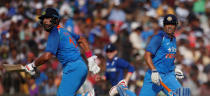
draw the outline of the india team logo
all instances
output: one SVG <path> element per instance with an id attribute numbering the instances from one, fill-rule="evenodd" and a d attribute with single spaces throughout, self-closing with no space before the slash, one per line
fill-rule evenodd
<path id="1" fill-rule="evenodd" d="M 169 54 L 166 54 L 165 58 L 171 58 L 169 59 L 175 58 L 175 54 L 173 53 L 169 53 L 172 52 L 176 52 L 176 48 L 172 47 L 170 48 L 168 48 L 168 50 Z"/>
<path id="2" fill-rule="evenodd" d="M 176 48 L 172 47 L 173 48 L 168 48 L 168 52 L 176 52 Z"/>

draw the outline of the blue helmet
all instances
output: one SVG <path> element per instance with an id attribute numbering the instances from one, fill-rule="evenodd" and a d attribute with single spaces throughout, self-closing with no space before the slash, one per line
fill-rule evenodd
<path id="1" fill-rule="evenodd" d="M 115 45 L 111 44 L 109 44 L 105 46 L 105 52 L 112 52 L 116 50 L 116 49 Z"/>
<path id="2" fill-rule="evenodd" d="M 169 24 L 173 25 L 177 25 L 178 23 L 178 21 L 175 15 L 169 14 L 165 16 L 163 22 L 164 27 L 166 25 L 171 25 Z"/>

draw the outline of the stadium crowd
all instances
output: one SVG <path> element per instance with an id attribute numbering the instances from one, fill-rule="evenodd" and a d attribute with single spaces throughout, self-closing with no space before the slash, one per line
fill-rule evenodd
<path id="1" fill-rule="evenodd" d="M 174 14 L 178 17 L 179 23 L 175 34 L 177 41 L 177 53 L 175 62 L 177 66 L 181 68 L 184 73 L 185 77 L 181 82 L 183 86 L 191 88 L 191 92 L 192 96 L 210 96 L 210 30 L 209 26 L 210 8 L 210 0 L 0 0 L 0 64 L 25 64 L 31 62 L 44 51 L 46 44 L 46 40 L 47 36 L 39 22 L 38 16 L 39 17 L 44 9 L 50 7 L 57 8 L 61 16 L 61 20 L 60 24 L 70 31 L 85 37 L 88 39 L 90 46 L 95 54 L 99 57 L 98 61 L 102 71 L 97 75 L 104 75 L 106 60 L 104 49 L 104 46 L 109 43 L 113 43 L 117 46 L 119 53 L 118 55 L 131 63 L 135 67 L 135 71 L 129 83 L 129 89 L 138 95 L 142 86 L 145 73 L 147 69 L 143 56 L 144 56 L 144 49 L 151 37 L 161 31 L 163 26 L 162 21 L 164 15 L 169 14 Z M 40 76 L 35 79 L 32 78 L 24 72 L 6 72 L 1 66 L 0 79 L 0 95 L 10 95 L 21 96 L 25 95 L 36 96 L 55 96 L 62 74 L 61 67 L 57 59 L 53 59 L 46 64 L 42 65 L 39 69 Z M 108 96 L 108 92 L 111 86 L 106 80 L 99 80 L 93 79 L 98 76 L 90 73 L 87 78 L 89 82 L 93 85 L 97 96 Z"/>

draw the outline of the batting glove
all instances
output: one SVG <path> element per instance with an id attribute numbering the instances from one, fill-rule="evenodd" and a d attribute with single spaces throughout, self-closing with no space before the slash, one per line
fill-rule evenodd
<path id="1" fill-rule="evenodd" d="M 160 80 L 162 80 L 157 70 L 153 70 L 155 71 L 152 71 L 151 78 L 152 82 L 157 85 L 160 85 Z"/>
<path id="2" fill-rule="evenodd" d="M 30 63 L 24 66 L 26 71 L 27 72 L 31 75 L 33 75 L 31 76 L 35 75 L 35 68 L 34 70 L 35 66 L 34 62 L 33 62 L 31 63 Z"/>
<path id="3" fill-rule="evenodd" d="M 184 78 L 184 74 L 183 73 L 179 68 L 175 68 L 175 74 L 177 79 L 183 79 Z"/>
<path id="4" fill-rule="evenodd" d="M 97 56 L 93 55 L 95 56 L 92 56 L 87 59 L 88 61 L 88 65 L 89 69 L 93 74 L 97 74 L 100 70 L 100 68 L 96 62 Z"/>

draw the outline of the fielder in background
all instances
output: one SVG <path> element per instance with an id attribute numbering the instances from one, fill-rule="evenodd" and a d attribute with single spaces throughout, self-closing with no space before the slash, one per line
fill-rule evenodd
<path id="1" fill-rule="evenodd" d="M 106 80 L 107 80 L 111 83 L 113 87 L 111 89 L 109 93 L 112 96 L 113 96 L 117 94 L 123 94 L 119 96 L 125 96 L 127 94 L 129 96 L 135 96 L 133 92 L 129 91 L 127 87 L 127 81 L 128 83 L 130 79 L 132 75 L 132 74 L 134 71 L 134 67 L 129 63 L 123 59 L 118 57 L 117 56 L 118 51 L 117 51 L 115 46 L 112 44 L 107 44 L 109 45 L 105 46 L 106 58 L 107 56 L 106 69 L 105 76 Z M 124 72 L 127 68 L 128 72 L 124 78 Z"/>
<path id="2" fill-rule="evenodd" d="M 146 48 L 145 58 L 146 64 L 147 64 L 149 68 L 144 78 L 144 83 L 142 88 L 140 92 L 140 96 L 155 96 L 162 90 L 165 94 L 169 93 L 160 85 L 160 80 L 168 86 L 171 90 L 175 92 L 175 90 L 182 87 L 178 80 L 176 79 L 180 79 L 184 78 L 184 76 L 181 70 L 175 67 L 174 63 L 176 52 L 176 38 L 174 37 L 174 33 L 176 29 L 178 22 L 178 21 L 175 15 L 173 15 L 169 14 L 165 16 L 163 21 L 164 27 L 164 31 L 159 33 L 151 38 L 151 39 Z"/>
<path id="3" fill-rule="evenodd" d="M 43 14 L 39 17 L 41 25 L 43 26 L 45 31 L 49 33 L 48 37 L 47 44 L 45 51 L 42 55 L 33 62 L 29 64 L 25 65 L 25 68 L 28 73 L 32 75 L 35 75 L 35 67 L 37 67 L 45 63 L 51 58 L 53 57 L 53 55 L 57 57 L 60 63 L 62 64 L 63 72 L 62 80 L 59 87 L 57 94 L 57 96 L 75 96 L 77 91 L 86 79 L 87 73 L 88 70 L 84 61 L 81 56 L 80 50 L 79 49 L 79 45 L 85 52 L 86 58 L 87 56 L 89 70 L 95 74 L 99 72 L 100 70 L 94 59 L 98 58 L 94 55 L 92 55 L 91 51 L 88 46 L 88 43 L 86 39 L 80 36 L 73 33 L 74 32 L 69 32 L 65 29 L 59 25 L 60 17 L 58 13 L 55 9 L 51 8 L 47 8 Z"/>

